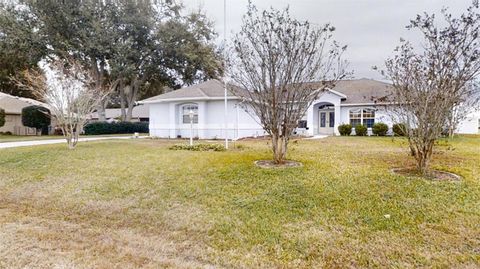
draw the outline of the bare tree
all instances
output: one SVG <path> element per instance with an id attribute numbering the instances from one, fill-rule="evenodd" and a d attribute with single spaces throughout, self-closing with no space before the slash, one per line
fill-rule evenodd
<path id="1" fill-rule="evenodd" d="M 418 171 L 426 175 L 435 143 L 459 106 L 467 104 L 470 98 L 474 98 L 475 87 L 470 87 L 470 83 L 480 74 L 480 51 L 479 47 L 480 27 L 480 18 L 478 1 L 475 1 L 472 6 L 468 8 L 467 12 L 458 18 L 454 18 L 444 8 L 442 12 L 446 26 L 440 29 L 435 23 L 435 16 L 426 14 L 417 16 L 407 28 L 420 30 L 424 38 L 421 51 L 417 52 L 408 41 L 402 40 L 401 45 L 397 47 L 395 56 L 386 61 L 386 70 L 385 74 L 393 83 L 392 101 L 396 104 L 392 107 L 392 115 L 398 121 L 405 124 L 406 132 L 412 154 L 416 159 Z"/>
<path id="2" fill-rule="evenodd" d="M 24 71 L 22 79 L 16 79 L 17 85 L 28 88 L 37 96 L 46 103 L 54 118 L 56 123 L 61 129 L 65 138 L 66 138 L 69 150 L 75 148 L 78 141 L 79 135 L 82 132 L 90 114 L 95 111 L 99 104 L 106 98 L 110 91 L 96 86 L 94 76 L 89 69 L 85 69 L 81 64 L 76 61 L 70 60 L 67 61 L 57 60 L 42 66 L 43 73 L 31 70 Z"/>
<path id="3" fill-rule="evenodd" d="M 480 82 L 467 83 L 468 89 L 464 91 L 464 96 L 460 98 L 458 103 L 452 110 L 448 119 L 447 124 L 445 128 L 448 133 L 448 137 L 452 138 L 460 123 L 468 117 L 468 115 L 480 110 Z"/>
<path id="4" fill-rule="evenodd" d="M 229 74 L 235 84 L 241 87 L 246 91 L 235 91 L 244 97 L 246 103 L 257 117 L 265 130 L 271 137 L 274 163 L 280 164 L 285 161 L 289 139 L 301 118 L 305 115 L 307 109 L 327 87 L 333 88 L 336 81 L 346 76 L 346 61 L 342 61 L 342 55 L 346 47 L 341 47 L 331 38 L 335 28 L 328 24 L 321 27 L 312 26 L 308 21 L 299 21 L 291 17 L 288 8 L 281 11 L 272 9 L 268 11 L 259 12 L 253 4 L 249 2 L 248 11 L 244 18 L 241 30 L 235 37 L 229 64 Z M 317 80 L 321 83 L 310 83 Z"/>

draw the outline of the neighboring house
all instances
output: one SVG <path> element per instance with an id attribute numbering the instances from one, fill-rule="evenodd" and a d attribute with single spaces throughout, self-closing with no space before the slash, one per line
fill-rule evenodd
<path id="1" fill-rule="evenodd" d="M 4 126 L 0 127 L 0 132 L 4 133 L 9 132 L 16 135 L 36 135 L 36 130 L 33 128 L 25 127 L 22 123 L 22 119 L 21 114 L 24 107 L 35 105 L 47 107 L 44 103 L 28 98 L 19 97 L 0 92 L 0 108 L 4 109 L 6 113 L 6 121 Z"/>
<path id="2" fill-rule="evenodd" d="M 469 114 L 467 116 L 459 125 L 457 129 L 457 132 L 463 134 L 479 134 L 480 132 L 480 111 L 476 111 Z"/>
<path id="3" fill-rule="evenodd" d="M 132 113 L 132 121 L 135 122 L 148 122 L 149 120 L 149 109 L 148 105 L 138 105 L 133 108 Z M 115 108 L 113 109 L 106 109 L 105 112 L 105 117 L 107 121 L 115 121 L 121 118 L 121 109 L 119 108 Z M 90 115 L 89 119 L 92 121 L 98 121 L 99 117 L 97 112 L 95 112 Z"/>
<path id="4" fill-rule="evenodd" d="M 146 99 L 140 102 L 150 106 L 150 135 L 156 137 L 173 138 L 190 136 L 190 110 L 193 114 L 193 136 L 202 139 L 225 138 L 224 86 L 219 80 L 212 80 L 184 88 Z M 382 122 L 392 126 L 392 122 L 383 104 L 392 89 L 390 84 L 369 79 L 341 80 L 333 89 L 327 90 L 319 96 L 308 109 L 306 114 L 300 122 L 296 134 L 311 136 L 316 135 L 339 135 L 338 128 L 340 124 L 349 123 L 354 127 L 359 124 L 367 125 L 371 134 L 371 128 L 375 122 Z M 227 99 L 227 132 L 228 138 L 233 139 L 266 135 L 254 114 L 248 112 L 249 108 L 243 103 L 242 99 L 228 92 Z M 478 118 L 469 122 L 462 122 L 460 132 L 478 133 Z"/>

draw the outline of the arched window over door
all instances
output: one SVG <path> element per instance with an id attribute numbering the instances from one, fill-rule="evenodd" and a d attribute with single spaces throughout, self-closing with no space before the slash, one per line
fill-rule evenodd
<path id="1" fill-rule="evenodd" d="M 189 104 L 186 104 L 182 105 L 181 109 L 182 123 L 185 124 L 190 124 L 190 111 L 194 112 L 193 113 L 193 122 L 194 124 L 198 124 L 198 105 L 193 103 Z"/>

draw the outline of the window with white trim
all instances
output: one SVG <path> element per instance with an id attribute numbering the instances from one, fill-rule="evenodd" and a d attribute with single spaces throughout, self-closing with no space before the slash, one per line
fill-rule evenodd
<path id="1" fill-rule="evenodd" d="M 361 109 L 354 109 L 350 110 L 350 124 L 352 127 L 356 127 L 356 126 L 361 124 Z"/>
<path id="2" fill-rule="evenodd" d="M 369 109 L 367 108 L 362 110 L 363 125 L 369 128 L 373 127 L 373 126 L 375 122 L 375 110 L 373 109 Z"/>
<path id="3" fill-rule="evenodd" d="M 181 107 L 182 116 L 182 123 L 185 124 L 190 124 L 190 111 L 194 112 L 193 113 L 193 122 L 194 124 L 198 124 L 198 105 L 196 104 L 186 104 Z"/>
<path id="4" fill-rule="evenodd" d="M 350 119 L 350 124 L 354 127 L 361 124 L 367 127 L 367 128 L 371 128 L 374 125 L 375 121 L 375 109 L 365 108 L 363 109 L 351 109 L 349 113 Z"/>

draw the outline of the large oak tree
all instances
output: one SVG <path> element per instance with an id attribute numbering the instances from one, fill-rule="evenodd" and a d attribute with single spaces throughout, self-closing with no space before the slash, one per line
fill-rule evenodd
<path id="1" fill-rule="evenodd" d="M 114 88 L 116 98 L 123 109 L 123 120 L 130 120 L 133 107 L 138 99 L 161 93 L 165 86 L 176 88 L 203 80 L 217 77 L 222 73 L 217 53 L 213 40 L 215 36 L 212 25 L 201 12 L 185 13 L 182 5 L 170 0 L 159 1 L 149 0 L 120 0 L 98 1 L 93 0 L 73 1 L 48 1 L 22 0 L 22 8 L 15 8 L 11 5 L 2 6 L 2 16 L 9 19 L 10 23 L 22 24 L 26 16 L 30 23 L 25 25 L 25 43 L 29 45 L 27 51 L 37 51 L 31 48 L 37 44 L 28 42 L 40 40 L 39 46 L 43 49 L 39 57 L 28 61 L 29 65 L 16 67 L 6 77 L 19 73 L 22 69 L 35 67 L 40 59 L 50 60 L 72 58 L 93 73 L 96 87 L 105 91 Z M 17 43 L 12 37 L 3 38 L 4 44 Z M 11 36 L 16 36 L 15 27 L 11 27 Z M 97 110 L 103 110 L 106 104 L 102 103 Z M 13 55 L 17 52 L 15 47 L 11 45 Z M 34 35 L 42 38 L 29 39 Z M 19 58 L 20 63 L 26 62 Z"/>

